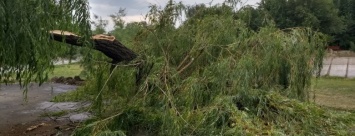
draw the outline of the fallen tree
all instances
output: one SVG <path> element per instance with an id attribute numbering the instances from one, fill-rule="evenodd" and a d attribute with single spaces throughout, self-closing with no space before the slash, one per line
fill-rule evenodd
<path id="1" fill-rule="evenodd" d="M 90 41 L 93 45 L 93 49 L 97 50 L 103 53 L 108 57 L 112 59 L 112 64 L 116 64 L 123 61 L 130 61 L 136 58 L 137 54 L 131 50 L 126 47 L 112 36 L 102 34 L 98 34 L 91 37 L 91 41 Z M 80 40 L 81 37 L 73 33 L 67 31 L 57 30 L 53 30 L 49 32 L 50 34 L 51 39 L 60 42 L 62 42 L 76 46 L 80 46 L 83 47 L 84 45 Z"/>

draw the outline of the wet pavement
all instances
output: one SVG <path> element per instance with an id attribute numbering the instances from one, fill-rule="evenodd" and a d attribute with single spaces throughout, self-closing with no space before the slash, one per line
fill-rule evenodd
<path id="1" fill-rule="evenodd" d="M 23 88 L 20 88 L 19 84 L 11 84 L 7 85 L 3 84 L 0 85 L 0 129 L 9 126 L 17 124 L 24 124 L 29 123 L 35 121 L 39 119 L 42 113 L 49 112 L 64 111 L 74 110 L 84 106 L 86 106 L 81 103 L 72 102 L 58 103 L 49 102 L 53 96 L 67 91 L 76 90 L 77 86 L 61 84 L 51 83 L 44 83 L 43 85 L 39 86 L 35 83 L 28 85 L 27 99 L 24 99 Z M 83 120 L 90 116 L 88 113 L 74 113 L 66 115 L 68 119 L 72 118 L 74 121 L 78 121 Z"/>
<path id="2" fill-rule="evenodd" d="M 325 58 L 323 62 L 323 68 L 321 71 L 321 76 L 327 76 L 325 75 L 331 76 L 342 77 L 351 78 L 355 78 L 355 57 L 327 57 L 329 58 Z"/>

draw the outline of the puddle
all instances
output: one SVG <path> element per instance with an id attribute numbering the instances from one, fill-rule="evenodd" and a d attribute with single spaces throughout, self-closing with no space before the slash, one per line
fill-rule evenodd
<path id="1" fill-rule="evenodd" d="M 18 83 L 4 85 L 6 84 L 0 84 L 0 134 L 2 129 L 12 129 L 11 127 L 19 124 L 35 122 L 41 120 L 53 120 L 58 121 L 57 117 L 50 118 L 46 117 L 42 117 L 43 113 L 57 112 L 64 111 L 68 111 L 66 117 L 62 117 L 63 121 L 70 121 L 70 117 L 72 116 L 73 121 L 81 121 L 87 119 L 87 118 L 92 116 L 88 113 L 79 114 L 81 113 L 74 113 L 79 109 L 90 104 L 79 102 L 81 103 L 73 102 L 57 103 L 49 102 L 52 98 L 58 94 L 75 90 L 78 86 L 53 83 L 44 83 L 40 86 L 36 83 L 30 83 L 28 87 L 27 98 L 26 100 L 24 99 L 23 90 Z"/>
<path id="2" fill-rule="evenodd" d="M 21 114 L 33 114 L 38 112 L 40 110 L 29 110 L 25 111 L 22 111 Z"/>
<path id="3" fill-rule="evenodd" d="M 77 113 L 74 111 L 80 108 L 89 106 L 91 105 L 87 103 L 73 102 L 61 102 L 57 103 L 51 102 L 43 102 L 39 104 L 38 105 L 37 109 L 42 111 L 50 113 L 51 112 L 56 112 L 65 111 L 72 112 L 68 114 L 60 117 L 56 117 L 56 120 L 69 120 L 72 122 L 81 122 L 86 120 L 93 116 L 89 112 Z M 26 112 L 30 112 L 32 111 L 28 111 Z"/>
<path id="4" fill-rule="evenodd" d="M 70 85 L 59 84 L 61 85 L 52 86 L 48 86 L 43 89 L 49 91 L 50 91 L 50 92 L 58 94 L 59 93 L 63 93 L 71 91 L 76 89 L 78 87 Z"/>
<path id="5" fill-rule="evenodd" d="M 54 112 L 66 110 L 66 111 L 70 110 L 74 110 L 80 108 L 79 104 L 76 102 L 62 102 L 58 103 L 50 102 L 43 102 L 39 104 L 38 109 L 43 110 L 47 112 Z"/>
<path id="6" fill-rule="evenodd" d="M 84 121 L 88 119 L 92 116 L 90 113 L 86 112 L 82 113 L 72 115 L 69 117 L 70 121 L 75 122 L 80 122 Z"/>

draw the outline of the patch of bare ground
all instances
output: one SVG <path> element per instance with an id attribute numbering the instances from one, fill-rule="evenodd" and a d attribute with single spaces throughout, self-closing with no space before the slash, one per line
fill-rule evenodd
<path id="1" fill-rule="evenodd" d="M 78 124 L 76 124 L 66 120 L 64 121 L 44 120 L 39 120 L 28 123 L 26 123 L 13 125 L 6 127 L 0 128 L 0 135 L 3 136 L 70 136 L 73 131 Z"/>
<path id="2" fill-rule="evenodd" d="M 84 85 L 85 81 L 78 76 L 71 77 L 67 77 L 61 76 L 59 77 L 53 77 L 51 80 L 52 83 L 60 83 L 70 85 L 76 85 L 80 86 Z"/>

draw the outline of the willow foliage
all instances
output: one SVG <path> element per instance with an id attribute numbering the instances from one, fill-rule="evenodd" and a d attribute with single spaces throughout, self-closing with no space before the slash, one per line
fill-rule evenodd
<path id="1" fill-rule="evenodd" d="M 228 0 L 222 5 L 189 7 L 181 3 L 176 3 L 171 0 L 162 9 L 154 5 L 146 16 L 151 22 L 135 28 L 136 33 L 128 45 L 140 54 L 136 64 L 122 65 L 116 66 L 112 73 L 107 72 L 112 65 L 105 63 L 92 62 L 92 58 L 104 60 L 105 56 L 97 54 L 88 54 L 84 60 L 89 68 L 87 84 L 68 98 L 75 100 L 89 99 L 93 102 L 90 111 L 95 114 L 96 118 L 90 120 L 76 129 L 73 135 L 197 135 L 327 135 L 351 135 L 350 128 L 354 126 L 355 114 L 336 114 L 308 103 L 309 91 L 312 76 L 319 74 L 327 40 L 327 36 L 307 28 L 289 28 L 281 30 L 276 28 L 272 21 L 268 21 L 257 31 L 247 28 L 248 24 L 238 17 L 238 0 Z M 85 41 L 89 32 L 87 8 L 87 2 L 83 0 L 26 0 L 0 1 L 0 24 L 6 24 L 0 26 L 0 51 L 1 76 L 9 76 L 16 73 L 18 79 L 26 79 L 25 84 L 34 76 L 40 81 L 44 81 L 47 69 L 51 67 L 51 61 L 56 57 L 56 47 L 49 40 L 48 30 L 57 29 L 64 29 L 82 34 Z M 174 26 L 186 14 L 186 20 L 178 27 Z M 136 70 L 129 66 L 136 65 Z"/>
<path id="2" fill-rule="evenodd" d="M 332 113 L 311 104 L 307 103 L 311 77 L 320 70 L 327 38 L 324 34 L 312 30 L 308 28 L 290 28 L 282 30 L 275 28 L 273 24 L 267 24 L 257 32 L 248 28 L 245 22 L 236 18 L 235 1 L 228 1 L 224 4 L 209 7 L 201 6 L 193 8 L 171 1 L 163 9 L 153 6 L 147 16 L 151 22 L 137 33 L 130 46 L 140 53 L 140 64 L 135 70 L 125 66 L 117 66 L 113 73 L 101 73 L 108 69 L 109 65 L 99 65 L 96 72 L 97 78 L 92 78 L 78 93 L 94 101 L 93 111 L 98 114 L 98 119 L 88 121 L 86 125 L 77 129 L 73 135 L 100 135 L 104 133 L 108 135 L 228 135 L 308 135 L 350 134 L 348 130 L 349 126 L 355 125 L 346 120 L 354 120 L 354 114 L 349 114 L 343 117 L 333 115 Z M 175 24 L 183 14 L 188 15 L 187 19 L 176 29 Z"/>
<path id="3" fill-rule="evenodd" d="M 34 77 L 38 81 L 41 83 L 46 80 L 48 69 L 52 68 L 52 63 L 61 47 L 55 46 L 53 42 L 50 41 L 50 36 L 48 32 L 51 30 L 58 30 L 58 29 L 76 32 L 82 35 L 84 40 L 89 35 L 90 27 L 88 21 L 89 16 L 88 11 L 88 5 L 86 0 L 24 0 L 4 0 L 0 2 L 0 75 L 0 79 L 8 79 L 15 74 L 17 80 L 24 81 L 25 85 Z"/>

